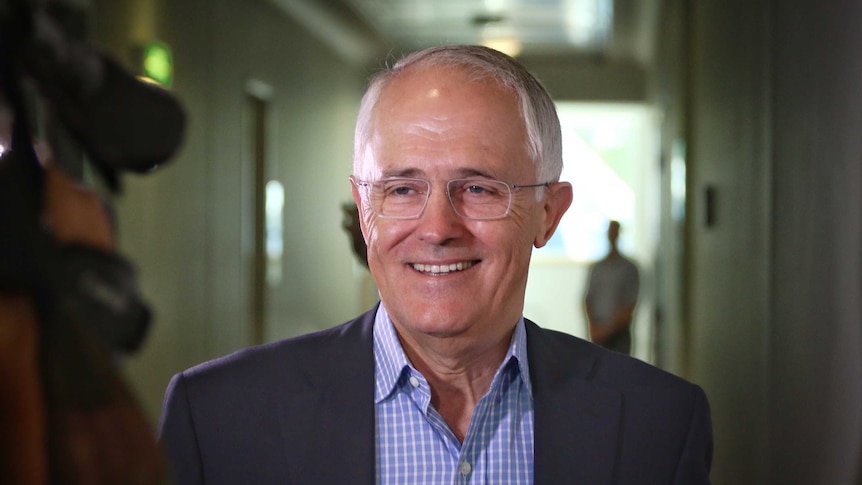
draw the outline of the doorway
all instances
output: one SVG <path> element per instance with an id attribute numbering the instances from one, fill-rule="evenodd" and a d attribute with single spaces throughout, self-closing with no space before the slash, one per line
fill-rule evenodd
<path id="1" fill-rule="evenodd" d="M 561 180 L 572 183 L 574 196 L 572 205 L 564 216 L 556 233 L 546 246 L 534 252 L 525 302 L 525 315 L 545 327 L 555 329 L 587 339 L 588 333 L 583 306 L 583 300 L 590 263 L 600 259 L 606 254 L 608 247 L 606 232 L 609 220 L 618 220 L 622 227 L 619 243 L 620 250 L 638 264 L 640 275 L 640 293 L 632 330 L 633 336 L 632 355 L 646 361 L 652 361 L 653 317 L 652 276 L 659 231 L 660 178 L 657 129 L 652 109 L 643 103 L 605 103 L 559 102 L 557 108 L 562 127 L 564 168 Z"/>

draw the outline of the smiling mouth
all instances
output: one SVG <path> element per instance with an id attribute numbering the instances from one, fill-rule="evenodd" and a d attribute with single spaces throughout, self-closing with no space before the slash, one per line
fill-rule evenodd
<path id="1" fill-rule="evenodd" d="M 412 264 L 413 269 L 422 273 L 432 275 L 439 275 L 462 271 L 471 267 L 475 264 L 475 261 L 468 261 L 464 262 L 453 263 L 446 265 L 424 264 L 416 263 Z"/>

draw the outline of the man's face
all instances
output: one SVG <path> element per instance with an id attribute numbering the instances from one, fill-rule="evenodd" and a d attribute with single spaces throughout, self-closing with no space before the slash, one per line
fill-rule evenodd
<path id="1" fill-rule="evenodd" d="M 392 82 L 380 98 L 361 176 L 369 180 L 395 176 L 421 178 L 431 181 L 431 196 L 419 219 L 403 220 L 380 218 L 361 198 L 360 190 L 354 187 L 354 195 L 361 212 L 362 226 L 368 248 L 368 261 L 383 302 L 404 340 L 459 337 L 460 342 L 496 342 L 507 337 L 521 313 L 532 246 L 544 246 L 571 200 L 570 184 L 555 184 L 540 201 L 535 194 L 546 189 L 515 189 L 509 215 L 502 219 L 481 221 L 465 219 L 455 213 L 446 195 L 446 181 L 456 178 L 487 177 L 515 184 L 537 184 L 536 171 L 527 153 L 527 137 L 516 96 L 489 81 L 470 81 L 454 70 L 415 68 Z M 430 271 L 433 266 L 456 268 L 444 273 Z"/>

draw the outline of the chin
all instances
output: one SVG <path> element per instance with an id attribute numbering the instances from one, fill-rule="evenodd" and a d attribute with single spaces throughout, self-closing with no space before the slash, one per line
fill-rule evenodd
<path id="1" fill-rule="evenodd" d="M 439 305 L 434 299 L 429 299 L 423 311 L 404 311 L 398 312 L 398 319 L 407 327 L 414 331 L 441 338 L 460 335 L 470 328 L 471 324 L 464 318 L 468 315 L 468 311 L 459 311 L 453 308 L 442 310 Z M 396 318 L 393 311 L 387 306 L 391 317 Z"/>

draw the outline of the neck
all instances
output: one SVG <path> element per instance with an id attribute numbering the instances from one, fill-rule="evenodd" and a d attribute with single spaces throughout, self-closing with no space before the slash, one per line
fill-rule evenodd
<path id="1" fill-rule="evenodd" d="M 465 394 L 481 390 L 480 396 L 487 392 L 491 379 L 507 352 L 514 328 L 492 341 L 465 343 L 458 337 L 447 337 L 443 338 L 431 337 L 420 344 L 409 335 L 397 331 L 399 339 L 410 362 L 431 381 L 438 381 L 448 387 L 463 389 Z M 487 376 L 487 385 L 483 386 L 480 383 L 486 380 Z"/>
<path id="2" fill-rule="evenodd" d="M 485 342 L 484 345 L 466 345 L 456 337 L 438 338 L 426 336 L 432 341 L 420 344 L 409 336 L 397 331 L 401 344 L 408 358 L 416 369 L 426 377 L 432 392 L 432 404 L 441 415 L 455 435 L 462 442 L 466 434 L 473 411 L 478 400 L 488 392 L 492 381 L 508 350 L 514 328 L 494 341 Z"/>

